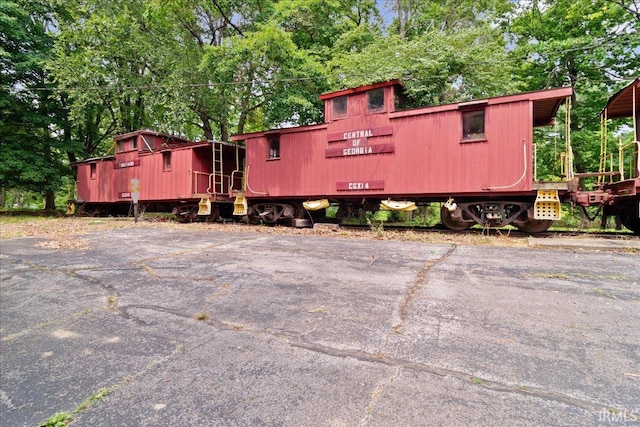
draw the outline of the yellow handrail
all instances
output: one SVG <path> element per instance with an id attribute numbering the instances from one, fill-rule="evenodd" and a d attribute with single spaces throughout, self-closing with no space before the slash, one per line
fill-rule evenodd
<path id="1" fill-rule="evenodd" d="M 630 156 L 629 161 L 629 178 L 638 178 L 638 170 L 640 170 L 640 141 L 632 141 L 623 146 L 622 141 L 620 138 L 619 147 L 619 171 L 621 180 L 625 180 L 625 172 L 624 155 L 624 151 L 632 147 L 636 147 L 634 151 L 635 156 Z M 635 169 L 633 163 L 635 159 Z"/>
<path id="2" fill-rule="evenodd" d="M 573 154 L 571 142 L 571 108 L 572 106 L 571 97 L 567 97 L 565 104 L 566 105 L 565 112 L 565 163 L 565 175 L 568 180 L 572 180 L 574 176 Z"/>
<path id="3" fill-rule="evenodd" d="M 607 111 L 606 108 L 601 115 L 600 132 L 600 157 L 599 168 L 598 172 L 601 174 L 604 172 L 606 168 L 607 153 L 608 131 Z M 605 178 L 601 175 L 598 178 L 598 184 L 602 183 Z"/>
<path id="4" fill-rule="evenodd" d="M 532 145 L 533 153 L 533 180 L 536 181 L 537 181 L 537 144 L 533 143 Z"/>

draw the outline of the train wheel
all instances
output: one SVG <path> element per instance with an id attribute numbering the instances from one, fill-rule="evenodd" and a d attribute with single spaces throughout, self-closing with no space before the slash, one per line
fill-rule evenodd
<path id="1" fill-rule="evenodd" d="M 294 219 L 303 219 L 307 217 L 307 212 L 302 203 L 299 202 L 291 203 L 294 210 Z"/>
<path id="2" fill-rule="evenodd" d="M 254 225 L 258 225 L 262 223 L 262 219 L 255 208 L 251 205 L 248 209 L 247 215 L 246 215 L 248 223 Z"/>
<path id="3" fill-rule="evenodd" d="M 192 222 L 193 220 L 197 218 L 197 214 L 198 206 L 196 205 L 181 205 L 176 208 L 175 214 L 179 222 L 184 223 Z"/>
<path id="4" fill-rule="evenodd" d="M 250 215 L 247 215 L 248 222 L 253 225 L 257 225 L 261 224 L 262 220 L 258 215 L 252 214 L 248 214 Z"/>
<path id="5" fill-rule="evenodd" d="M 620 219 L 623 225 L 627 228 L 635 233 L 635 234 L 640 235 L 640 224 L 639 211 L 640 207 L 636 203 L 632 203 L 627 206 L 620 214 Z"/>
<path id="6" fill-rule="evenodd" d="M 206 223 L 211 223 L 216 222 L 220 215 L 220 210 L 217 205 L 212 205 L 210 214 L 205 218 Z"/>
<path id="7" fill-rule="evenodd" d="M 338 208 L 337 213 L 336 211 L 335 218 L 337 223 L 340 223 L 346 218 L 350 215 L 350 210 L 347 204 L 341 203 Z"/>
<path id="8" fill-rule="evenodd" d="M 528 233 L 540 233 L 548 230 L 552 224 L 554 220 L 544 220 L 528 219 L 524 221 L 514 221 L 513 224 L 521 231 Z"/>
<path id="9" fill-rule="evenodd" d="M 449 230 L 458 231 L 463 231 L 468 229 L 473 226 L 476 222 L 468 222 L 459 220 L 452 217 L 450 210 L 446 207 L 442 206 L 440 215 L 442 224 Z"/>

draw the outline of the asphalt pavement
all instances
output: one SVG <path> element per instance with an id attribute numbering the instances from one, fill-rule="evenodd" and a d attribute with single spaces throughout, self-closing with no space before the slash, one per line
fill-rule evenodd
<path id="1" fill-rule="evenodd" d="M 6 239 L 0 242 L 0 425 L 5 426 L 38 426 L 60 411 L 73 416 L 72 426 L 538 426 L 631 425 L 640 423 L 640 256 L 634 251 L 615 251 L 432 244 L 326 237 L 140 227 L 87 234 L 80 249 L 52 249 L 38 245 L 39 238 Z"/>

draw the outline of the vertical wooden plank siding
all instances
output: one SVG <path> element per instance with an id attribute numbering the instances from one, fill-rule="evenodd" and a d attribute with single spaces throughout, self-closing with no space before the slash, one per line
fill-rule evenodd
<path id="1" fill-rule="evenodd" d="M 528 99 L 505 103 L 487 104 L 485 108 L 485 140 L 462 142 L 462 111 L 455 107 L 431 111 L 426 109 L 418 114 L 390 118 L 388 114 L 356 114 L 347 119 L 332 121 L 325 129 L 280 131 L 280 159 L 268 159 L 269 144 L 266 136 L 258 135 L 247 140 L 247 163 L 250 167 L 248 195 L 256 197 L 287 197 L 365 197 L 379 194 L 411 197 L 501 193 L 530 191 L 532 181 L 531 158 L 532 120 L 531 116 L 532 104 Z M 393 134 L 365 138 L 364 145 L 384 145 L 392 148 L 391 152 L 372 154 L 328 157 L 326 152 L 336 153 L 335 148 L 348 148 L 355 140 L 331 141 L 335 133 L 376 129 L 390 126 Z M 363 183 L 384 181 L 384 188 L 379 190 L 343 191 L 338 183 Z M 349 108 L 361 111 L 366 108 L 366 98 L 363 94 L 351 97 Z"/>

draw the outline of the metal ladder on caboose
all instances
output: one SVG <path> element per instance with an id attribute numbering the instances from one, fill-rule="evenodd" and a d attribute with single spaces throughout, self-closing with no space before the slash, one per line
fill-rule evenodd
<path id="1" fill-rule="evenodd" d="M 213 159 L 212 182 L 211 184 L 212 188 L 211 192 L 214 194 L 224 194 L 224 178 L 223 171 L 224 173 L 223 154 L 223 144 L 214 142 L 213 145 Z"/>
<path id="2" fill-rule="evenodd" d="M 213 194 L 215 200 L 215 196 L 223 193 L 224 187 L 224 178 L 223 173 L 224 169 L 223 158 L 223 148 L 221 143 L 214 142 L 212 142 L 213 157 L 212 172 L 209 176 L 209 186 L 207 189 L 207 194 Z M 198 205 L 198 215 L 203 216 L 210 215 L 212 211 L 211 204 L 211 197 L 202 197 Z"/>

